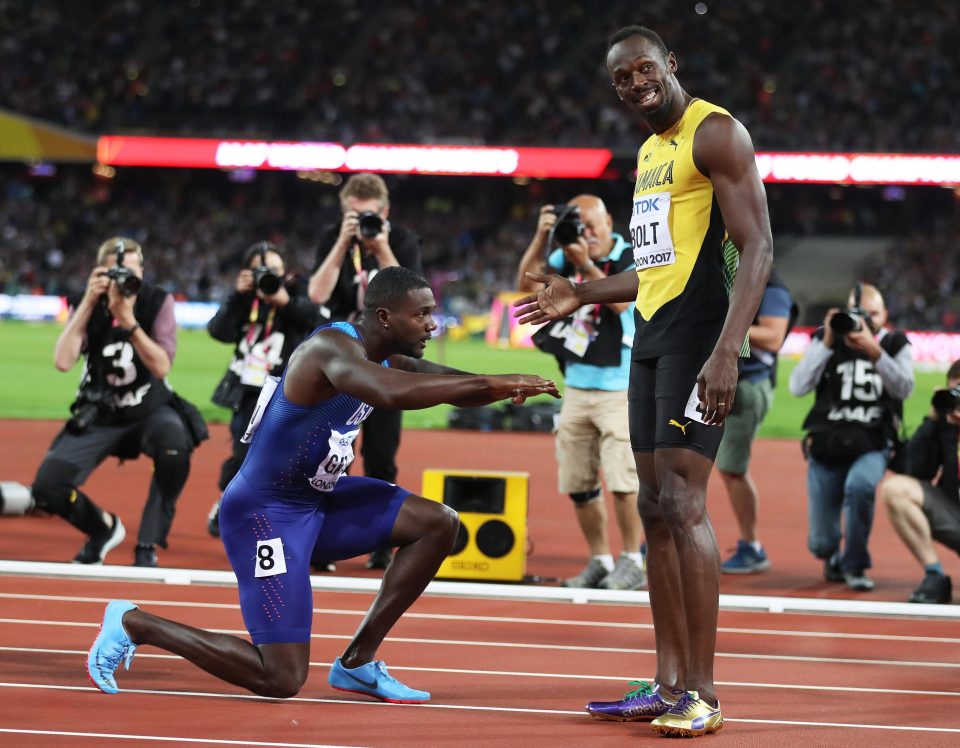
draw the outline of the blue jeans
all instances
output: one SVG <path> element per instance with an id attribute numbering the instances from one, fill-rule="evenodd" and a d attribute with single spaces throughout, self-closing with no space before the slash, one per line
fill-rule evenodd
<path id="1" fill-rule="evenodd" d="M 828 560 L 841 549 L 841 516 L 845 533 L 842 553 L 838 559 L 843 573 L 858 573 L 872 566 L 867 546 L 873 519 L 876 487 L 884 476 L 889 454 L 887 450 L 866 452 L 848 465 L 827 465 L 809 457 L 808 468 L 808 501 L 809 523 L 808 548 L 817 558 Z"/>

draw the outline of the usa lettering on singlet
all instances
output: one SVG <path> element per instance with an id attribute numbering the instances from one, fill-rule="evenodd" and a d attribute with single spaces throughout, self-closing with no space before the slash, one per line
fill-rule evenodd
<path id="1" fill-rule="evenodd" d="M 324 494 L 333 490 L 354 459 L 354 445 L 360 426 L 374 408 L 349 394 L 338 393 L 329 399 L 316 405 L 299 405 L 286 399 L 283 390 L 283 378 L 268 377 L 257 403 L 243 440 L 252 446 L 240 473 L 252 487 L 267 490 L 275 494 L 291 493 L 303 497 L 303 492 Z M 318 329 L 334 328 L 357 339 L 353 324 L 338 322 Z"/>

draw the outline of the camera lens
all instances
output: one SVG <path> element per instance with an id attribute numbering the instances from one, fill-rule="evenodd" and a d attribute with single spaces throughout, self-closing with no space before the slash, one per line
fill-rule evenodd
<path id="1" fill-rule="evenodd" d="M 130 274 L 118 282 L 119 289 L 124 296 L 131 296 L 137 294 L 143 284 L 141 280 L 137 275 Z"/>
<path id="2" fill-rule="evenodd" d="M 846 311 L 836 312 L 830 320 L 830 327 L 833 333 L 838 336 L 845 336 L 850 333 L 860 330 L 862 324 L 859 317 Z"/>
<path id="3" fill-rule="evenodd" d="M 282 279 L 268 270 L 264 268 L 262 272 L 257 275 L 256 280 L 257 288 L 263 293 L 267 295 L 273 295 L 278 291 L 282 283 Z"/>
<path id="4" fill-rule="evenodd" d="M 583 226 L 575 219 L 565 219 L 555 224 L 554 233 L 555 239 L 559 245 L 563 246 L 577 242 L 578 237 L 583 234 Z"/>
<path id="5" fill-rule="evenodd" d="M 382 231 L 383 225 L 383 220 L 377 213 L 370 211 L 364 211 L 358 215 L 358 224 L 361 237 L 369 239 L 377 236 Z"/>
<path id="6" fill-rule="evenodd" d="M 956 409 L 960 401 L 960 388 L 955 388 L 951 390 L 941 390 L 934 393 L 931 402 L 933 409 L 941 416 L 946 416 Z"/>

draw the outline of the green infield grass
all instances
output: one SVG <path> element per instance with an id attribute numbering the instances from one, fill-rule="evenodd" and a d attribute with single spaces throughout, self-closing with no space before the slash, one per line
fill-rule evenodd
<path id="1" fill-rule="evenodd" d="M 68 373 L 59 372 L 53 367 L 52 352 L 61 327 L 52 323 L 31 323 L 5 320 L 0 322 L 0 344 L 5 352 L 0 361 L 0 418 L 67 419 L 82 368 L 79 363 Z M 178 351 L 169 380 L 176 390 L 199 407 L 210 422 L 229 421 L 229 412 L 211 403 L 209 397 L 226 368 L 233 347 L 211 339 L 205 330 L 180 329 L 178 333 Z M 559 378 L 559 372 L 553 358 L 532 349 L 496 349 L 475 338 L 457 342 L 439 338 L 428 347 L 427 357 L 449 366 L 478 373 L 528 373 Z M 761 437 L 800 438 L 800 425 L 812 402 L 812 395 L 797 399 L 789 394 L 786 383 L 795 361 L 782 358 L 779 367 L 779 382 L 773 406 L 762 427 Z M 928 411 L 932 390 L 944 384 L 943 372 L 917 371 L 915 392 L 907 401 L 905 410 L 908 429 L 912 431 Z M 403 425 L 408 428 L 444 428 L 450 406 L 406 412 Z"/>

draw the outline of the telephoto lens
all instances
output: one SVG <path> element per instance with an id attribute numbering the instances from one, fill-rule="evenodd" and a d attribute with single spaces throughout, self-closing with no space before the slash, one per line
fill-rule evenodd
<path id="1" fill-rule="evenodd" d="M 383 220 L 380 215 L 372 211 L 365 211 L 358 214 L 358 223 L 360 236 L 367 239 L 374 238 L 382 231 L 383 225 Z"/>
<path id="2" fill-rule="evenodd" d="M 564 246 L 575 243 L 579 237 L 584 234 L 585 228 L 580 219 L 580 211 L 578 206 L 564 204 L 555 206 L 553 210 L 557 217 L 557 221 L 554 227 L 554 239 L 560 246 Z"/>
<path id="3" fill-rule="evenodd" d="M 254 283 L 259 290 L 266 295 L 272 295 L 276 293 L 282 284 L 282 278 L 272 272 L 265 266 L 253 269 L 254 279 Z"/>
<path id="4" fill-rule="evenodd" d="M 863 323 L 861 317 L 857 314 L 847 310 L 838 312 L 831 317 L 829 325 L 832 331 L 835 335 L 842 337 L 847 335 L 852 332 L 858 332 L 862 329 Z"/>
<path id="5" fill-rule="evenodd" d="M 932 406 L 936 413 L 942 417 L 948 415 L 956 409 L 960 403 L 960 386 L 955 388 L 937 391 L 933 394 L 931 402 Z"/>

